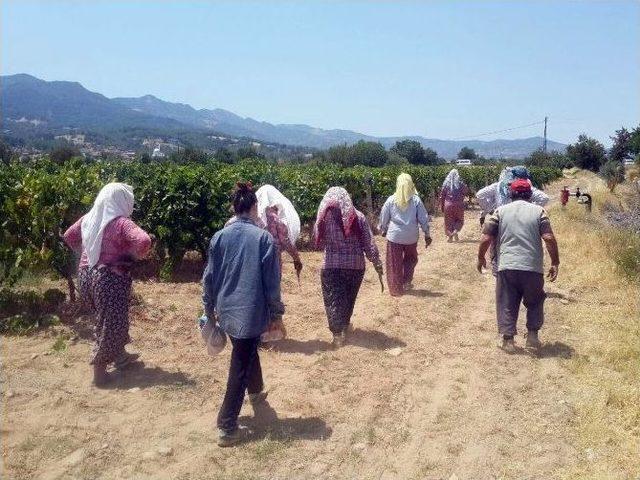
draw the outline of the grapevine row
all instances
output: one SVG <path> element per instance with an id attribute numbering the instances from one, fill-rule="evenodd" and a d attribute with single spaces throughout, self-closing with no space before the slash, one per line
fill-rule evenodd
<path id="1" fill-rule="evenodd" d="M 411 174 L 418 190 L 425 200 L 435 196 L 451 166 L 421 167 L 417 166 L 372 168 L 366 167 L 343 168 L 333 165 L 277 165 L 261 162 L 247 162 L 231 165 L 217 163 L 185 165 L 163 163 L 147 164 L 121 162 L 88 164 L 76 159 L 60 165 L 44 159 L 28 165 L 16 164 L 0 165 L 0 283 L 11 283 L 27 270 L 49 270 L 69 280 L 71 289 L 76 260 L 60 238 L 65 229 L 90 208 L 99 189 L 108 181 L 121 181 L 133 185 L 136 198 L 134 220 L 157 238 L 158 253 L 164 260 L 163 274 L 168 275 L 187 250 L 195 250 L 204 254 L 209 239 L 229 219 L 229 194 L 237 181 L 250 180 L 257 186 L 268 183 L 280 189 L 295 204 L 303 223 L 308 225 L 313 222 L 318 204 L 329 186 L 343 185 L 351 194 L 356 204 L 365 210 L 369 191 L 374 212 L 378 210 L 388 195 L 394 192 L 396 176 L 402 171 Z M 472 191 L 496 181 L 501 167 L 472 167 L 458 169 Z M 532 168 L 533 183 L 540 187 L 561 175 L 559 170 L 548 168 Z"/>

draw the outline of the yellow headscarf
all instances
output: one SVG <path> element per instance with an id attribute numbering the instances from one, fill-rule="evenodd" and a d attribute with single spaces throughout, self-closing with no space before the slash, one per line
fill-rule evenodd
<path id="1" fill-rule="evenodd" d="M 414 184 L 410 174 L 402 173 L 398 176 L 397 180 L 395 196 L 395 202 L 398 207 L 402 210 L 406 210 L 410 200 L 417 192 Z"/>

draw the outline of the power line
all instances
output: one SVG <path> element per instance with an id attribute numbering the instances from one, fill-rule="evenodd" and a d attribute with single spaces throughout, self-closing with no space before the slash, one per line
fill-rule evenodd
<path id="1" fill-rule="evenodd" d="M 514 127 L 496 131 L 488 132 L 476 135 L 467 136 L 454 138 L 451 140 L 462 140 L 476 138 L 510 131 L 529 127 L 539 125 L 545 124 L 545 121 L 539 121 L 533 123 Z"/>

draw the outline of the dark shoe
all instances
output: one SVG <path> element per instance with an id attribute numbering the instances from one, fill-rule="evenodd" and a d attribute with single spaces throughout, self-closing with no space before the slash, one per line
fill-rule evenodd
<path id="1" fill-rule="evenodd" d="M 114 361 L 114 367 L 119 370 L 123 370 L 131 364 L 138 360 L 140 356 L 138 353 L 129 353 L 125 351 Z"/>
<path id="2" fill-rule="evenodd" d="M 222 430 L 219 430 L 219 434 L 217 442 L 218 446 L 224 448 L 233 446 L 237 444 L 245 439 L 248 433 L 248 429 L 245 427 L 238 427 L 237 429 L 231 432 L 226 432 Z"/>
<path id="3" fill-rule="evenodd" d="M 500 348 L 504 351 L 509 354 L 511 354 L 515 353 L 515 344 L 514 339 L 511 335 L 511 337 L 507 336 L 503 336 L 502 342 Z"/>
<path id="4" fill-rule="evenodd" d="M 109 383 L 112 379 L 106 370 L 106 366 L 102 365 L 94 365 L 94 371 L 93 382 L 92 382 L 95 387 L 99 388 L 103 387 Z"/>
<path id="5" fill-rule="evenodd" d="M 541 348 L 542 344 L 538 336 L 538 331 L 533 330 L 529 330 L 527 335 L 525 347 L 529 349 L 537 350 Z"/>

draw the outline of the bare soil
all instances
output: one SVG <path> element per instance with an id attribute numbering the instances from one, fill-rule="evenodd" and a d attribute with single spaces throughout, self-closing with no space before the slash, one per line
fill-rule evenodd
<path id="1" fill-rule="evenodd" d="M 540 338 L 546 343 L 538 356 L 519 348 L 513 356 L 498 350 L 494 308 L 494 280 L 490 273 L 477 274 L 475 263 L 479 233 L 478 212 L 470 211 L 459 243 L 446 243 L 440 216 L 432 221 L 434 244 L 427 250 L 421 249 L 414 291 L 400 299 L 381 294 L 375 271 L 368 267 L 353 317 L 355 329 L 344 348 L 332 351 L 319 284 L 321 253 L 304 253 L 302 282 L 299 288 L 291 264 L 285 264 L 283 290 L 288 312 L 285 318 L 289 338 L 260 353 L 269 395 L 267 406 L 254 413 L 246 403 L 240 421 L 252 429 L 251 441 L 232 449 L 216 447 L 215 417 L 224 392 L 230 350 L 214 358 L 208 356 L 194 324 L 201 311 L 199 284 L 191 280 L 178 283 L 135 282 L 136 297 L 142 302 L 132 307 L 131 350 L 139 351 L 144 361 L 119 375 L 111 389 L 99 390 L 90 386 L 90 318 L 81 318 L 69 326 L 27 337 L 2 338 L 2 432 L 3 478 L 14 479 L 389 479 L 547 479 L 588 460 L 574 442 L 571 371 L 567 365 L 580 349 L 580 333 L 566 323 L 564 308 L 575 300 L 563 290 L 562 272 L 557 285 L 548 286 L 547 321 Z M 515 338 L 519 347 L 525 343 L 521 335 Z"/>

